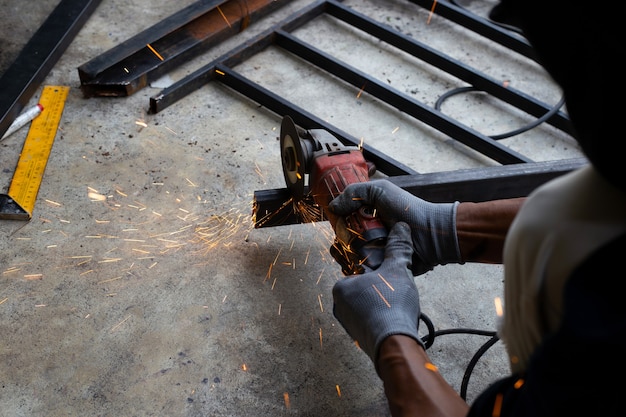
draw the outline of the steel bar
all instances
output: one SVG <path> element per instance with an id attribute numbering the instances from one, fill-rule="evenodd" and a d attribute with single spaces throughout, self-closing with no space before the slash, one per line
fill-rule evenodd
<path id="1" fill-rule="evenodd" d="M 307 44 L 286 32 L 278 30 L 276 44 L 302 58 L 351 84 L 357 88 L 369 93 L 405 113 L 421 121 L 458 141 L 503 164 L 526 162 L 531 162 L 531 160 L 490 138 L 465 126 L 444 114 L 409 97 L 396 91 L 384 83 L 333 58 L 329 55 Z"/>
<path id="2" fill-rule="evenodd" d="M 507 29 L 475 14 L 468 11 L 463 8 L 445 0 L 408 0 L 411 2 L 433 12 L 434 13 L 487 38 L 536 62 L 536 54 L 527 40 Z"/>
<path id="3" fill-rule="evenodd" d="M 118 50 L 105 53 L 104 57 L 95 59 L 79 67 L 79 76 L 81 80 L 81 89 L 85 97 L 100 96 L 128 96 L 145 87 L 151 82 L 161 77 L 180 64 L 189 60 L 205 50 L 244 30 L 253 22 L 288 3 L 291 0 L 230 0 L 224 1 L 202 1 L 195 4 L 198 9 L 207 9 L 202 15 L 189 8 L 173 15 L 164 22 L 155 25 L 154 33 L 162 36 L 150 39 L 152 28 L 145 31 L 120 46 Z"/>
<path id="4" fill-rule="evenodd" d="M 426 58 L 429 63 L 439 66 L 475 86 L 533 115 L 540 116 L 551 110 L 549 106 L 513 89 L 506 89 L 479 72 L 430 49 L 343 6 L 339 2 L 330 0 L 317 3 L 299 13 L 293 15 L 252 41 L 236 49 L 190 75 L 150 99 L 151 112 L 156 113 L 208 82 L 215 79 L 213 72 L 222 62 L 231 67 L 270 45 L 276 45 L 338 77 L 358 88 L 368 92 L 389 104 L 502 164 L 510 164 L 533 161 L 501 144 L 494 139 L 473 130 L 440 112 L 393 90 L 385 84 L 332 58 L 328 55 L 309 46 L 288 32 L 324 13 L 328 13 L 397 47 L 420 58 Z M 572 133 L 570 120 L 562 113 L 558 112 L 548 120 L 566 133 Z M 283 115 L 287 113 L 286 109 L 281 109 Z"/>
<path id="5" fill-rule="evenodd" d="M 224 84 L 280 115 L 290 115 L 295 123 L 307 129 L 324 129 L 340 140 L 344 145 L 361 146 L 358 139 L 340 130 L 328 123 L 253 82 L 229 68 L 222 66 L 218 66 L 215 71 L 219 74 L 218 78 Z M 389 175 L 402 175 L 417 174 L 414 170 L 364 143 L 362 147 L 365 158 L 374 164 L 379 171 Z"/>
<path id="6" fill-rule="evenodd" d="M 347 23 L 421 60 L 466 82 L 478 90 L 483 91 L 535 117 L 540 117 L 550 111 L 551 107 L 531 96 L 509 86 L 505 87 L 501 81 L 491 78 L 477 70 L 466 65 L 422 43 L 415 39 L 392 30 L 388 27 L 335 1 L 329 1 L 327 6 L 326 13 Z M 568 116 L 562 112 L 558 112 L 545 122 L 571 135 L 574 130 Z"/>
<path id="7" fill-rule="evenodd" d="M 412 194 L 433 202 L 470 201 L 477 202 L 505 198 L 523 197 L 528 195 L 536 188 L 548 181 L 586 165 L 587 161 L 584 157 L 555 161 L 515 164 L 493 167 L 468 169 L 424 174 L 389 177 L 389 180 Z M 258 191 L 254 192 L 253 216 L 255 228 L 262 228 L 324 220 L 322 218 L 312 219 L 309 212 L 306 219 L 300 216 L 291 203 L 291 193 L 285 188 Z"/>
<path id="8" fill-rule="evenodd" d="M 35 93 L 45 78 L 99 4 L 101 0 L 61 0 L 52 12 L 23 48 L 13 63 L 4 73 L 0 79 L 0 133 L 0 137 L 4 134 Z"/>
<path id="9" fill-rule="evenodd" d="M 297 28 L 323 13 L 327 3 L 323 0 L 318 1 L 306 7 L 290 16 L 282 22 L 258 35 L 254 38 L 242 44 L 211 62 L 188 75 L 150 98 L 150 112 L 154 114 L 164 110 L 176 102 L 214 79 L 214 69 L 219 64 L 233 67 L 263 50 L 274 43 L 276 27 L 286 30 L 292 30 Z"/>

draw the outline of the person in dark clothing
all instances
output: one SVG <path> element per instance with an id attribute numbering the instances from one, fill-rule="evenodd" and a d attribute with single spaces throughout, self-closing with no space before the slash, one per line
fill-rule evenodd
<path id="1" fill-rule="evenodd" d="M 364 204 L 373 206 L 390 231 L 383 264 L 374 272 L 342 278 L 333 289 L 334 315 L 372 361 L 384 387 L 392 416 L 508 416 L 623 415 L 619 381 L 626 370 L 626 310 L 621 305 L 621 256 L 626 253 L 626 176 L 620 172 L 621 153 L 612 148 L 622 135 L 622 104 L 614 102 L 625 96 L 625 85 L 615 70 L 626 41 L 623 18 L 626 7 L 622 2 L 596 10 L 585 2 L 522 0 L 501 0 L 489 14 L 493 20 L 519 28 L 535 50 L 539 61 L 562 89 L 568 113 L 576 132 L 575 136 L 590 164 L 542 185 L 526 198 L 480 202 L 430 203 L 408 193 L 383 179 L 351 185 L 328 206 L 336 215 L 347 215 Z M 498 332 L 506 348 L 512 374 L 492 384 L 468 405 L 437 371 L 436 364 L 432 364 L 418 334 L 420 304 L 414 277 L 443 264 L 469 262 L 502 263 L 504 267 L 504 316 Z"/>

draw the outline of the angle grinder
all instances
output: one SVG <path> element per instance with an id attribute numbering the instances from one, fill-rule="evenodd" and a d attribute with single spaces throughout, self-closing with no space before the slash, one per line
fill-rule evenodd
<path id="1" fill-rule="evenodd" d="M 345 275 L 359 274 L 377 269 L 384 259 L 384 251 L 387 235 L 387 231 L 371 206 L 363 206 L 357 211 L 342 219 L 328 210 L 328 204 L 350 184 L 369 181 L 370 173 L 373 169 L 365 160 L 359 147 L 345 145 L 327 131 L 322 129 L 298 130 L 290 116 L 284 116 L 281 125 L 280 140 L 282 163 L 285 181 L 295 203 L 311 197 L 316 205 L 320 206 L 323 218 L 329 221 L 335 233 L 335 240 L 331 248 L 331 254 L 340 264 Z"/>

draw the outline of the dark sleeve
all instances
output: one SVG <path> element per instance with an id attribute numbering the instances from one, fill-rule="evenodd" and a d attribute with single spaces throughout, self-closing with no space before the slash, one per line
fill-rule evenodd
<path id="1" fill-rule="evenodd" d="M 514 375 L 498 381 L 485 390 L 472 404 L 468 417 L 487 416 L 515 417 L 530 416 L 625 416 L 623 379 L 626 374 L 626 294 L 622 289 L 625 279 L 622 261 L 626 258 L 626 234 L 598 250 L 574 271 L 564 289 L 564 315 L 562 324 L 558 331 L 546 338 L 533 354 L 525 375 Z"/>

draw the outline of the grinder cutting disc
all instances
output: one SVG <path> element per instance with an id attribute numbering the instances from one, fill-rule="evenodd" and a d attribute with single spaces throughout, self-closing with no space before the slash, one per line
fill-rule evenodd
<path id="1" fill-rule="evenodd" d="M 287 187 L 290 191 L 294 200 L 301 200 L 304 196 L 306 167 L 307 163 L 306 149 L 302 148 L 305 146 L 300 138 L 295 124 L 289 116 L 284 116 L 281 125 L 280 142 L 283 171 Z"/>

